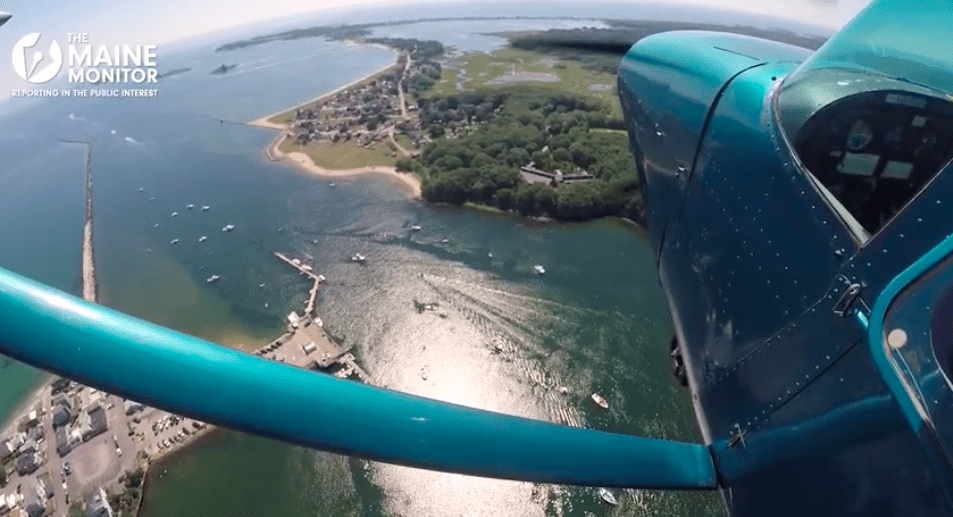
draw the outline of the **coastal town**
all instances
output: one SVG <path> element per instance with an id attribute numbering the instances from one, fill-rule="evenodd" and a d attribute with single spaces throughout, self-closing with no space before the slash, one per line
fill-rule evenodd
<path id="1" fill-rule="evenodd" d="M 440 65 L 424 56 L 428 56 L 414 47 L 407 50 L 399 50 L 395 64 L 346 88 L 320 98 L 268 119 L 282 123 L 286 130 L 280 137 L 300 146 L 318 143 L 344 143 L 351 142 L 364 149 L 383 143 L 388 147 L 391 157 L 413 157 L 419 155 L 419 149 L 431 140 L 421 127 L 414 99 L 419 89 L 427 86 L 440 76 Z"/>
<path id="2" fill-rule="evenodd" d="M 41 389 L 28 406 L 0 434 L 0 516 L 22 517 L 61 516 L 109 517 L 135 514 L 139 507 L 146 472 L 158 459 L 216 428 L 201 421 L 171 413 L 95 389 L 64 378 L 56 378 Z M 313 282 L 307 305 L 301 314 L 289 312 L 285 334 L 254 351 L 256 356 L 344 379 L 370 383 L 370 377 L 353 356 L 324 329 L 323 321 L 314 314 L 315 299 L 325 276 L 314 273 L 310 265 L 276 252 L 275 256 Z"/>

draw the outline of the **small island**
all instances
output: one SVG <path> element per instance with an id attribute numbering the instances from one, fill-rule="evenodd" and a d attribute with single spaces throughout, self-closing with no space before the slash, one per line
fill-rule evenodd
<path id="1" fill-rule="evenodd" d="M 229 65 L 223 64 L 210 72 L 210 75 L 219 75 L 224 74 L 237 67 L 239 64 L 233 64 Z"/>
<path id="2" fill-rule="evenodd" d="M 183 68 L 179 68 L 175 69 L 162 73 L 161 73 L 156 76 L 157 79 L 176 75 L 188 72 L 192 70 L 190 67 L 185 67 Z"/>

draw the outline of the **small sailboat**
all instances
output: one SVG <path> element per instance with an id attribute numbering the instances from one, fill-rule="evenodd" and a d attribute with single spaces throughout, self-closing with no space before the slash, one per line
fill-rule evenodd
<path id="1" fill-rule="evenodd" d="M 607 400 L 601 395 L 597 393 L 593 393 L 591 397 L 594 402 L 600 407 L 607 410 L 609 406 Z"/>
<path id="2" fill-rule="evenodd" d="M 545 274 L 545 269 L 542 265 L 536 264 L 538 265 L 534 265 L 534 270 L 535 270 L 537 274 L 541 275 Z"/>
<path id="3" fill-rule="evenodd" d="M 208 237 L 203 235 L 199 238 L 199 242 L 203 242 L 207 241 Z"/>
<path id="4" fill-rule="evenodd" d="M 234 225 L 229 224 L 222 228 L 222 231 L 225 232 L 229 232 L 235 229 Z"/>
<path id="5" fill-rule="evenodd" d="M 170 244 L 175 244 L 179 242 L 179 240 L 180 239 L 176 238 L 172 240 L 171 240 Z"/>
<path id="6" fill-rule="evenodd" d="M 611 505 L 618 505 L 618 502 L 614 495 L 606 488 L 602 487 L 597 489 L 597 493 L 603 500 Z"/>
<path id="7" fill-rule="evenodd" d="M 202 206 L 201 210 L 203 211 L 207 211 L 211 208 L 209 206 L 205 205 L 206 206 Z"/>
<path id="8" fill-rule="evenodd" d="M 212 283 L 220 279 L 220 276 L 218 275 L 212 275 L 211 277 L 207 278 L 206 282 L 208 283 Z"/>
<path id="9" fill-rule="evenodd" d="M 191 209 L 190 210 L 194 208 L 194 204 L 188 204 L 187 207 L 187 209 Z"/>
<path id="10" fill-rule="evenodd" d="M 172 212 L 171 217 L 177 217 L 178 215 L 178 213 L 176 212 Z"/>

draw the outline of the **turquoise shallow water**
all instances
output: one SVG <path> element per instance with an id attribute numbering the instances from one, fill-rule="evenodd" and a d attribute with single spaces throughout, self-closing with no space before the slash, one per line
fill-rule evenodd
<path id="1" fill-rule="evenodd" d="M 156 99 L 124 100 L 61 99 L 37 109 L 21 110 L 0 119 L 0 152 L 12 158 L 0 166 L 0 265 L 78 295 L 83 203 L 83 149 L 56 138 L 88 139 L 93 144 L 96 254 L 102 304 L 227 345 L 257 346 L 278 334 L 285 314 L 303 305 L 309 285 L 271 255 L 277 250 L 303 259 L 329 278 L 316 309 L 334 334 L 343 337 L 380 385 L 476 407 L 614 431 L 696 441 L 688 395 L 676 387 L 667 370 L 666 347 L 672 328 L 648 248 L 640 233 L 619 220 L 557 226 L 508 216 L 414 202 L 390 178 L 372 177 L 324 180 L 266 160 L 262 152 L 275 133 L 230 122 L 249 120 L 342 85 L 394 60 L 392 52 L 309 39 L 258 46 L 224 55 L 204 46 L 169 56 L 163 67 L 192 66 L 192 72 L 168 78 Z M 542 486 L 433 473 L 339 457 L 223 430 L 153 469 L 143 515 L 576 515 L 620 513 L 631 515 L 715 515 L 721 511 L 717 498 L 699 494 L 619 493 L 623 505 L 614 510 L 598 500 L 591 489 Z M 43 376 L 13 361 L 0 371 L 0 417 L 7 415 Z M 438 303 L 446 318 L 415 312 L 413 300 Z M 221 63 L 240 63 L 235 73 L 211 77 L 207 72 Z M 595 407 L 588 398 L 596 390 L 611 402 L 608 413 Z M 357 251 L 369 257 L 365 267 L 348 260 Z M 545 265 L 546 275 L 535 275 L 534 264 Z M 204 282 L 213 273 L 222 276 L 214 285 Z M 221 233 L 227 223 L 236 231 Z"/>

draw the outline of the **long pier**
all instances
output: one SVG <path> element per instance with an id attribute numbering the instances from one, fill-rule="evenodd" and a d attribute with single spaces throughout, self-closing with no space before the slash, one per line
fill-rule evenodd
<path id="1" fill-rule="evenodd" d="M 309 297 L 305 312 L 306 315 L 312 315 L 314 310 L 314 306 L 318 289 L 320 284 L 324 280 L 323 276 L 314 274 L 311 267 L 303 264 L 297 259 L 291 259 L 284 255 L 276 251 L 275 256 L 287 263 L 299 271 L 300 274 L 310 277 L 314 282 L 312 289 L 310 290 Z"/>
<path id="2" fill-rule="evenodd" d="M 323 275 L 315 274 L 312 268 L 299 260 L 290 258 L 276 251 L 275 256 L 299 271 L 299 273 L 312 279 L 314 283 L 309 293 L 309 297 L 304 315 L 299 316 L 295 311 L 288 315 L 287 331 L 280 337 L 257 350 L 255 354 L 275 360 L 314 370 L 324 371 L 340 378 L 353 377 L 365 383 L 370 383 L 370 376 L 356 361 L 355 357 L 335 341 L 324 328 L 323 321 L 314 315 L 314 306 L 319 286 L 325 279 Z"/>
<path id="3" fill-rule="evenodd" d="M 82 290 L 84 299 L 94 303 L 98 302 L 98 292 L 95 268 L 93 241 L 93 200 L 92 191 L 93 181 L 92 158 L 92 147 L 90 142 L 79 140 L 61 140 L 59 142 L 81 144 L 87 147 L 86 159 L 85 180 L 85 212 L 82 257 Z"/>

